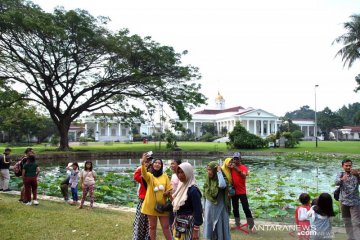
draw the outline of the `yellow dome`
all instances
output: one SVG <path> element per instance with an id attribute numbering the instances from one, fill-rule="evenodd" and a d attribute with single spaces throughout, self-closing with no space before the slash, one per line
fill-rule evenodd
<path id="1" fill-rule="evenodd" d="M 216 100 L 224 100 L 223 95 L 222 97 L 218 91 L 218 94 L 215 99 Z"/>

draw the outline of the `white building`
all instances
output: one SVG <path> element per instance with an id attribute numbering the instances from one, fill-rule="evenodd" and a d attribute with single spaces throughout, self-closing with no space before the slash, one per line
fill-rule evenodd
<path id="1" fill-rule="evenodd" d="M 315 140 L 315 121 L 311 119 L 293 119 L 292 122 L 293 123 L 299 126 L 300 126 L 302 132 L 304 136 L 303 139 L 306 140 Z M 318 132 L 321 132 L 321 130 L 318 126 Z"/>
<path id="2" fill-rule="evenodd" d="M 132 141 L 133 139 L 131 128 L 136 128 L 140 135 L 151 135 L 154 130 L 155 129 L 148 124 L 142 124 L 139 122 L 132 125 L 132 127 L 127 125 L 123 122 L 119 121 L 119 119 L 111 113 L 92 113 L 91 115 L 83 119 L 85 125 L 85 129 L 84 136 L 88 136 L 89 129 L 92 129 L 95 141 L 114 141 L 125 142 Z"/>
<path id="3" fill-rule="evenodd" d="M 211 123 L 215 125 L 218 133 L 221 133 L 222 129 L 226 128 L 227 132 L 233 131 L 237 121 L 248 130 L 247 131 L 263 138 L 278 131 L 279 125 L 283 123 L 279 120 L 277 116 L 261 109 L 245 108 L 238 106 L 230 108 L 225 108 L 225 99 L 218 93 L 215 99 L 215 107 L 212 109 L 204 109 L 192 114 L 192 120 L 188 122 L 174 119 L 182 124 L 186 130 L 193 132 L 195 137 L 201 137 L 202 134 L 201 129 L 203 123 Z M 85 130 L 80 132 L 82 136 L 88 136 L 89 129 L 92 129 L 95 141 L 116 141 L 125 142 L 133 140 L 131 127 L 120 121 L 112 113 L 92 113 L 91 115 L 83 119 L 84 126 Z M 315 124 L 314 120 L 304 119 L 293 119 L 292 123 L 299 125 L 304 135 L 304 140 L 314 140 Z M 167 123 L 152 123 L 142 124 L 139 122 L 133 125 L 142 136 L 150 136 L 159 129 L 167 128 Z M 75 134 L 75 140 L 80 134 Z M 180 135 L 180 132 L 175 133 Z"/>
<path id="4" fill-rule="evenodd" d="M 192 114 L 192 119 L 190 122 L 177 120 L 175 121 L 182 123 L 182 125 L 193 133 L 195 137 L 199 137 L 202 135 L 201 131 L 201 127 L 203 123 L 213 123 L 216 127 L 219 134 L 224 126 L 226 128 L 227 132 L 231 132 L 235 126 L 238 121 L 251 133 L 259 136 L 264 138 L 270 134 L 278 132 L 278 123 L 279 121 L 277 116 L 261 109 L 246 108 L 246 109 L 240 106 L 229 108 L 225 108 L 225 100 L 219 93 L 215 100 L 215 109 L 205 109 L 201 111 L 196 112 Z"/>

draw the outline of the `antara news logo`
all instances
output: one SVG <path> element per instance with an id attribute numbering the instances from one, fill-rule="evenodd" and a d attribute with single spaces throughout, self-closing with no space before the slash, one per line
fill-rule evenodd
<path id="1" fill-rule="evenodd" d="M 258 225 L 254 225 L 252 231 L 278 231 L 289 232 L 289 236 L 290 235 L 294 237 L 301 236 L 319 236 L 321 235 L 323 237 L 332 238 L 334 234 L 332 232 L 330 233 L 317 232 L 316 230 L 316 226 L 311 226 L 291 225 L 275 225 L 277 224 L 271 225 L 262 224 Z"/>

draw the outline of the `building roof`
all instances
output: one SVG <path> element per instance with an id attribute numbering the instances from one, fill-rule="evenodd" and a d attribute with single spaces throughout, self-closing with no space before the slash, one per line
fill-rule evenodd
<path id="1" fill-rule="evenodd" d="M 343 129 L 351 129 L 351 132 L 360 132 L 360 126 L 344 126 Z"/>
<path id="2" fill-rule="evenodd" d="M 81 124 L 77 125 L 70 125 L 70 126 L 69 130 L 76 131 L 84 131 L 85 129 L 85 124 Z"/>
<path id="3" fill-rule="evenodd" d="M 305 121 L 314 122 L 314 119 L 304 119 L 300 118 L 297 118 L 293 119 L 290 120 L 294 121 Z"/>
<path id="4" fill-rule="evenodd" d="M 230 112 L 234 112 L 236 113 L 240 111 L 238 110 L 244 109 L 244 108 L 240 106 L 236 106 L 238 107 L 234 107 L 225 109 L 218 110 L 214 109 L 205 109 L 201 111 L 193 113 L 196 114 L 207 114 L 214 115 L 224 113 Z"/>

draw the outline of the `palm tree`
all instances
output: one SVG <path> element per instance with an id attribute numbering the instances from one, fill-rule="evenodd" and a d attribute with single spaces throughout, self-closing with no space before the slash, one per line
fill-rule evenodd
<path id="1" fill-rule="evenodd" d="M 339 50 L 336 55 L 337 56 L 341 56 L 344 63 L 344 67 L 347 64 L 349 69 L 351 67 L 355 60 L 360 59 L 360 52 L 359 54 L 360 48 L 360 15 L 356 14 L 350 16 L 351 20 L 352 21 L 344 23 L 344 28 L 348 31 L 344 34 L 335 39 L 334 43 L 341 43 L 345 46 Z"/>

